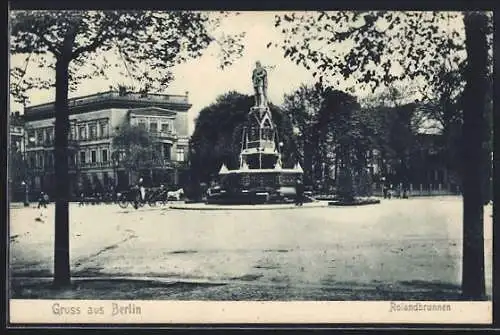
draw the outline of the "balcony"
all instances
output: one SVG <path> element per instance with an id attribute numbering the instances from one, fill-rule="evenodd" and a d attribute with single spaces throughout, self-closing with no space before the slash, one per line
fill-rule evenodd
<path id="1" fill-rule="evenodd" d="M 154 167 L 171 168 L 173 167 L 172 161 L 168 159 L 164 159 L 158 158 L 160 159 L 156 159 L 152 160 L 152 164 Z"/>
<path id="2" fill-rule="evenodd" d="M 89 162 L 81 163 L 80 162 L 79 167 L 84 168 L 109 168 L 113 167 L 113 162 L 111 161 L 108 161 L 104 162 Z"/>
<path id="3" fill-rule="evenodd" d="M 31 148 L 42 147 L 46 149 L 48 148 L 52 148 L 56 145 L 54 140 L 44 140 L 44 141 L 33 143 L 34 142 L 29 142 L 26 146 L 27 148 Z M 68 148 L 75 148 L 79 146 L 79 141 L 71 139 L 68 139 Z"/>
<path id="4" fill-rule="evenodd" d="M 68 138 L 68 148 L 78 148 L 79 146 L 79 142 L 76 140 L 70 138 L 69 140 Z"/>
<path id="5" fill-rule="evenodd" d="M 151 137 L 161 139 L 176 139 L 177 137 L 176 133 L 172 131 L 150 131 L 150 133 Z"/>
<path id="6" fill-rule="evenodd" d="M 152 167 L 153 168 L 163 168 L 167 169 L 178 168 L 183 168 L 187 167 L 187 162 L 171 161 L 173 160 L 160 158 L 158 159 L 154 159 L 150 161 L 144 162 L 144 168 Z M 117 166 L 119 167 L 123 167 L 123 166 L 122 162 L 118 162 Z M 113 166 L 113 164 L 110 165 Z"/>
<path id="7" fill-rule="evenodd" d="M 53 147 L 54 145 L 54 140 L 50 139 L 52 140 L 46 140 L 41 143 L 41 146 L 45 147 L 43 148 Z"/>

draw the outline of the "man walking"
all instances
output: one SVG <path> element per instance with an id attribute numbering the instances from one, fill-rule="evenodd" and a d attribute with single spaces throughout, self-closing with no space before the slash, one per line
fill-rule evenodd
<path id="1" fill-rule="evenodd" d="M 299 177 L 296 182 L 296 194 L 295 205 L 298 206 L 302 206 L 303 204 L 304 185 L 303 184 Z"/>
<path id="2" fill-rule="evenodd" d="M 48 199 L 48 195 L 47 195 L 43 192 L 41 192 L 40 195 L 38 204 L 37 208 L 42 208 L 40 207 L 47 208 Z"/>

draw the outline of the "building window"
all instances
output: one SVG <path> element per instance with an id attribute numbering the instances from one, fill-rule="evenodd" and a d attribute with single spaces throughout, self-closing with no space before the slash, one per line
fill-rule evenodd
<path id="1" fill-rule="evenodd" d="M 45 139 L 46 143 L 50 143 L 52 140 L 52 129 L 50 128 L 46 128 L 45 133 Z"/>
<path id="2" fill-rule="evenodd" d="M 39 153 L 38 156 L 38 166 L 39 168 L 43 168 L 44 164 L 44 160 L 43 153 Z"/>
<path id="3" fill-rule="evenodd" d="M 102 122 L 99 124 L 100 128 L 100 135 L 103 139 L 104 138 L 108 136 L 108 127 L 107 122 Z"/>
<path id="4" fill-rule="evenodd" d="M 169 124 L 167 123 L 163 123 L 161 126 L 161 131 L 164 132 L 168 132 L 169 130 Z"/>
<path id="5" fill-rule="evenodd" d="M 97 151 L 93 150 L 91 152 L 91 162 L 94 163 L 96 162 L 96 152 Z"/>
<path id="6" fill-rule="evenodd" d="M 41 129 L 37 131 L 37 144 L 39 144 L 39 145 L 43 143 L 43 132 Z"/>
<path id="7" fill-rule="evenodd" d="M 177 148 L 177 161 L 184 161 L 185 157 L 184 156 L 185 152 L 184 148 Z"/>
<path id="8" fill-rule="evenodd" d="M 76 165 L 74 163 L 75 161 L 75 157 L 74 153 L 70 154 L 69 153 L 68 160 L 68 165 L 71 169 L 72 168 Z"/>
<path id="9" fill-rule="evenodd" d="M 85 164 L 86 162 L 86 155 L 85 151 L 81 151 L 80 154 L 80 162 L 81 164 Z"/>
<path id="10" fill-rule="evenodd" d="M 29 146 L 31 146 L 35 140 L 36 139 L 35 132 L 34 130 L 29 130 L 27 134 L 28 138 L 27 136 L 27 142 Z"/>
<path id="11" fill-rule="evenodd" d="M 86 127 L 84 126 L 80 126 L 79 129 L 79 139 L 81 140 L 85 140 L 86 138 Z"/>
<path id="12" fill-rule="evenodd" d="M 157 122 L 154 122 L 150 123 L 150 132 L 152 132 L 156 133 L 158 130 L 158 124 Z"/>
<path id="13" fill-rule="evenodd" d="M 145 130 L 146 128 L 146 123 L 142 120 L 141 119 L 138 123 L 138 127 Z"/>
<path id="14" fill-rule="evenodd" d="M 30 161 L 29 159 L 30 167 L 31 168 L 35 168 L 36 166 L 36 160 L 34 156 L 32 155 L 30 155 Z"/>
<path id="15" fill-rule="evenodd" d="M 108 151 L 107 149 L 103 149 L 102 152 L 102 160 L 103 162 L 107 162 L 108 160 Z"/>
<path id="16" fill-rule="evenodd" d="M 109 176 L 107 172 L 104 172 L 103 175 L 103 183 L 105 186 L 109 186 L 111 183 L 110 184 L 110 180 Z"/>
<path id="17" fill-rule="evenodd" d="M 165 160 L 171 160 L 171 145 L 166 143 L 164 144 L 163 145 L 163 156 Z"/>
<path id="18" fill-rule="evenodd" d="M 90 140 L 97 139 L 97 126 L 96 124 L 92 124 L 89 126 L 90 134 L 90 139 L 92 139 Z"/>

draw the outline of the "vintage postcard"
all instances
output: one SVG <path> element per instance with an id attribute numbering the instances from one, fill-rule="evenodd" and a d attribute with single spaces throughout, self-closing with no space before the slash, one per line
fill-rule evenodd
<path id="1" fill-rule="evenodd" d="M 9 12 L 10 94 L 8 165 L 9 196 L 8 249 L 8 321 L 11 326 L 42 324 L 275 324 L 279 323 L 324 324 L 492 324 L 492 104 L 493 16 L 489 11 L 262 11 L 28 10 L 13 8 Z"/>

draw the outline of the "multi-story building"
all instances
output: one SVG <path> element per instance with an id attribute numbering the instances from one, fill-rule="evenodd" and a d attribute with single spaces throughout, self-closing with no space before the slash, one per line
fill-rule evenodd
<path id="1" fill-rule="evenodd" d="M 9 120 L 9 163 L 8 167 L 9 195 L 11 200 L 16 201 L 23 199 L 25 192 L 25 188 L 24 150 L 25 145 L 24 136 L 24 117 L 18 112 L 11 113 Z"/>
<path id="2" fill-rule="evenodd" d="M 127 187 L 134 179 L 120 161 L 119 151 L 113 147 L 113 137 L 124 124 L 137 125 L 148 130 L 156 146 L 156 158 L 148 172 L 141 176 L 147 184 L 153 185 L 162 183 L 171 186 L 182 184 L 187 164 L 188 133 L 187 112 L 191 106 L 186 95 L 178 95 L 142 94 L 111 91 L 92 95 L 69 99 L 70 116 L 69 145 L 70 188 L 73 194 L 78 191 L 114 186 L 121 188 Z M 26 158 L 31 174 L 28 178 L 30 189 L 38 192 L 42 190 L 50 194 L 53 192 L 54 178 L 54 136 L 55 114 L 53 103 L 49 103 L 25 108 Z"/>
<path id="3" fill-rule="evenodd" d="M 24 152 L 24 117 L 19 112 L 15 112 L 11 114 L 9 121 L 10 135 L 10 148 L 15 151 Z"/>

